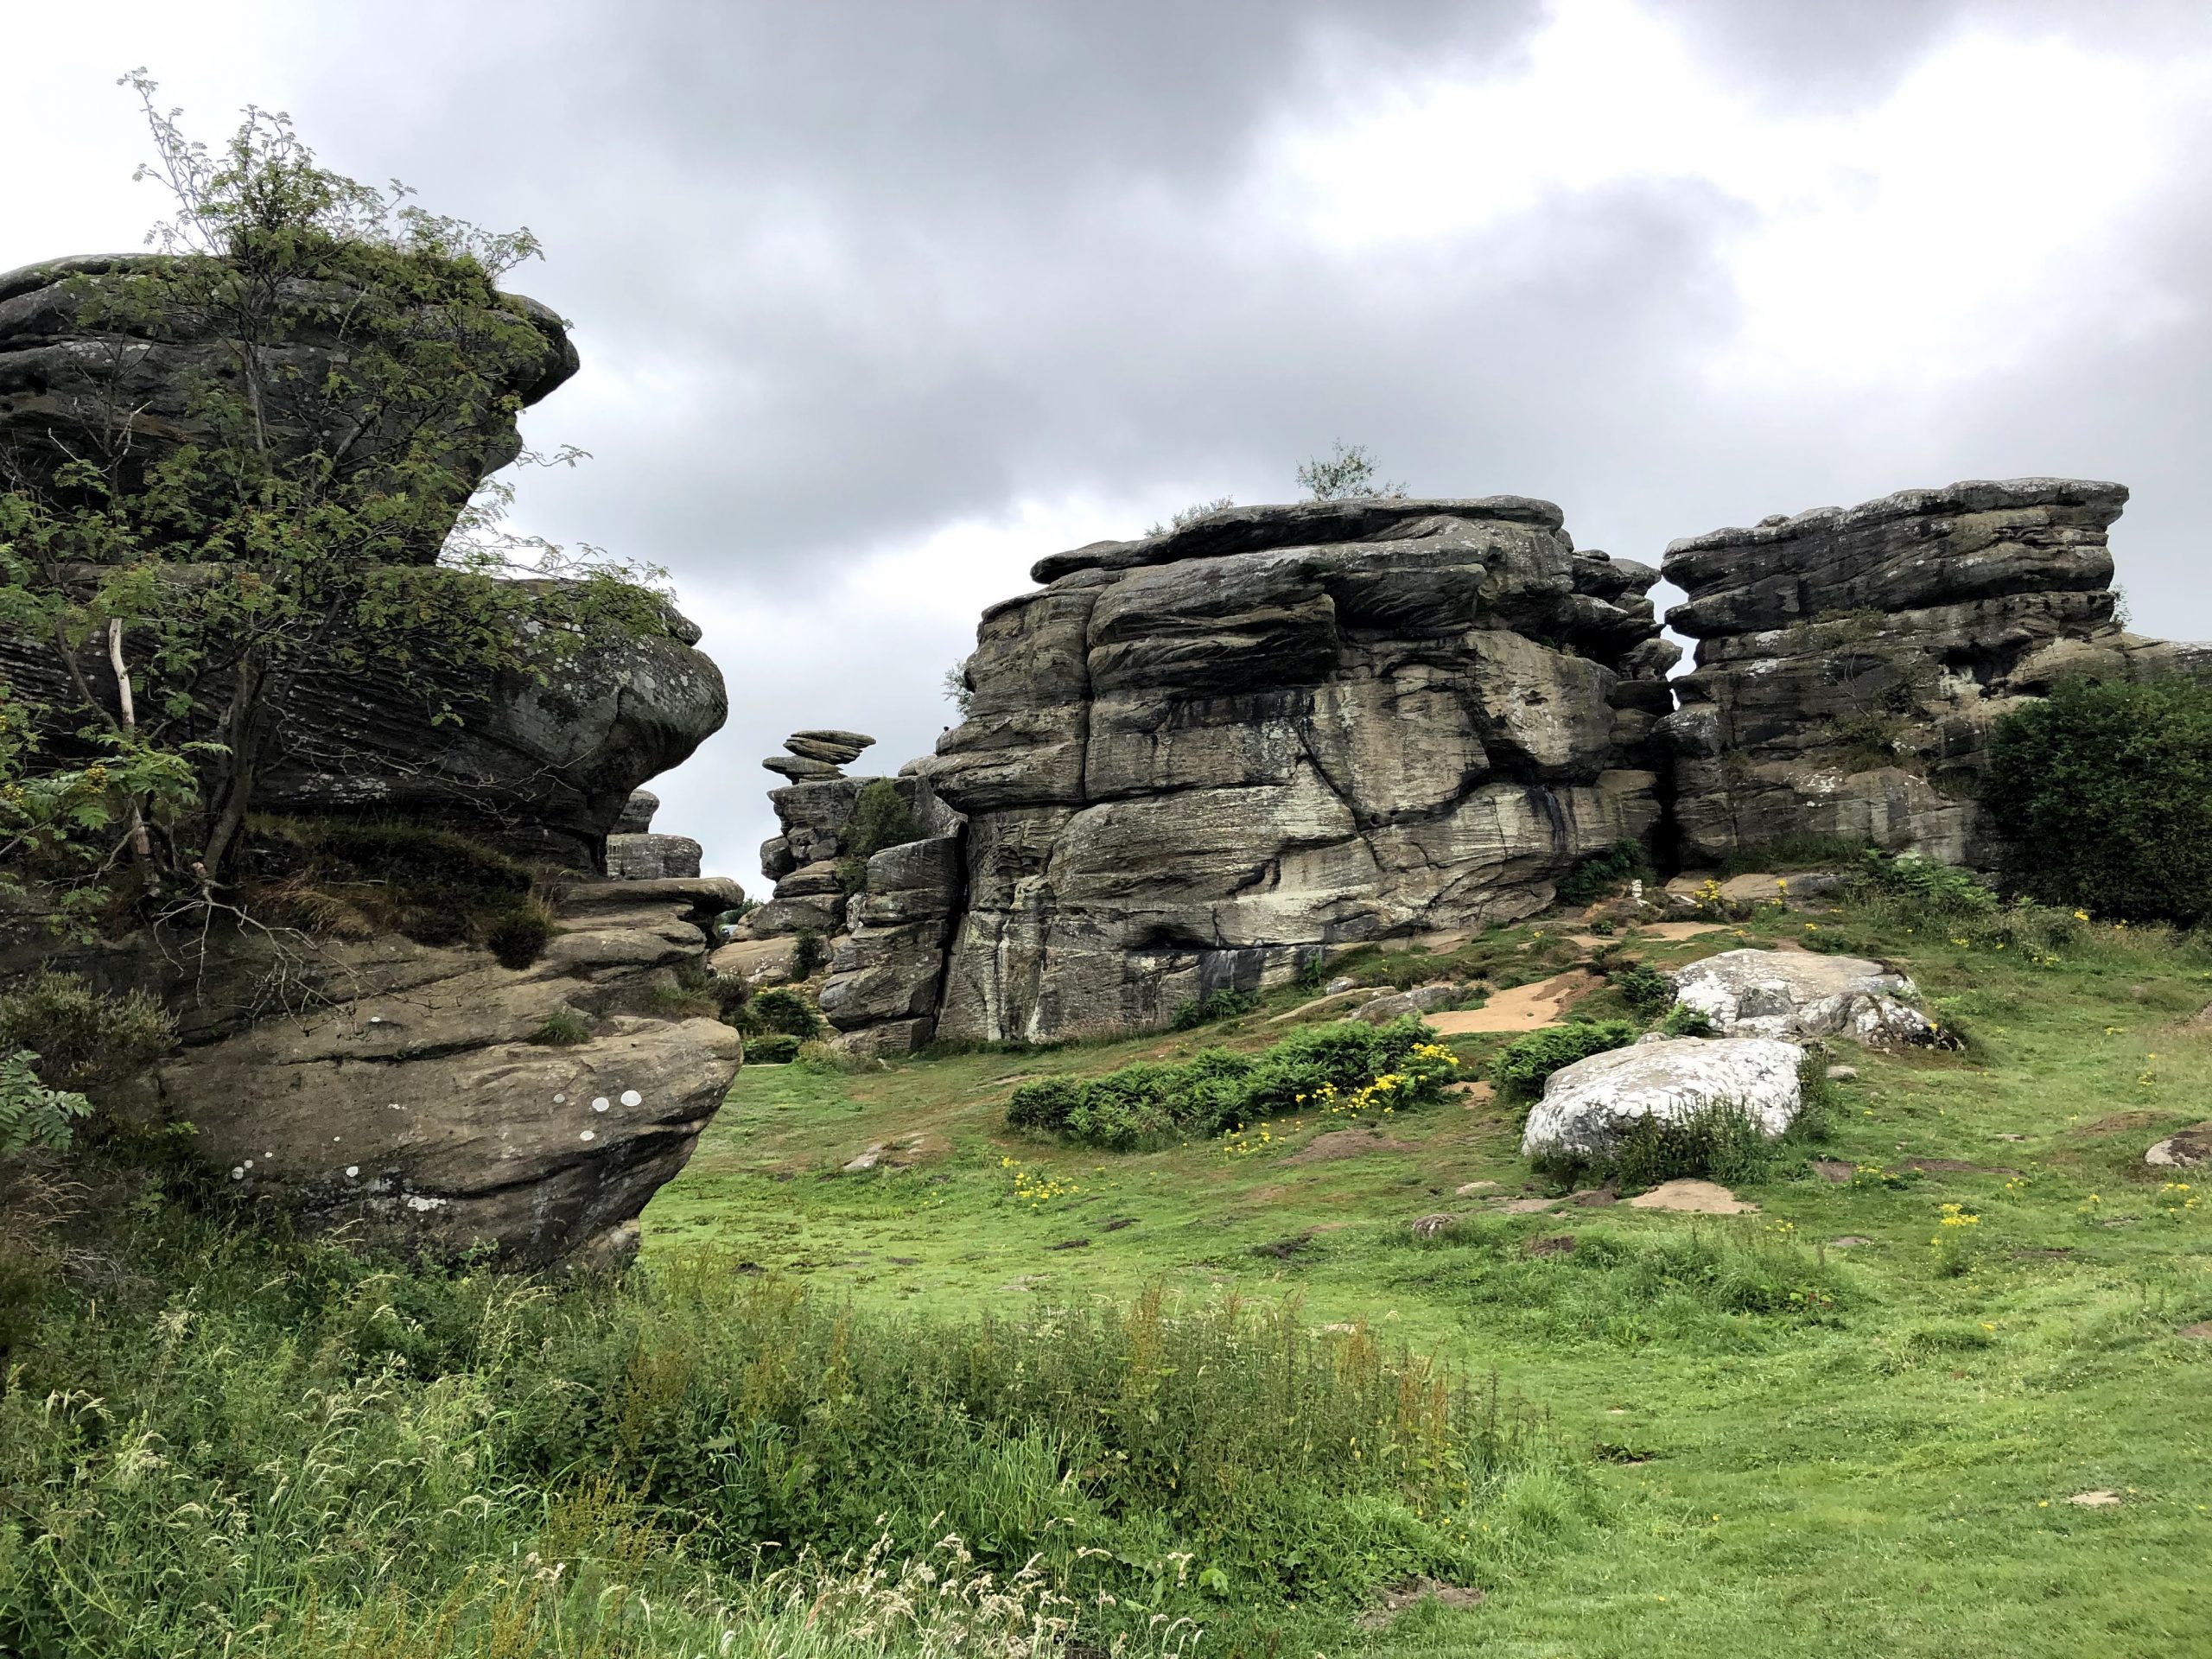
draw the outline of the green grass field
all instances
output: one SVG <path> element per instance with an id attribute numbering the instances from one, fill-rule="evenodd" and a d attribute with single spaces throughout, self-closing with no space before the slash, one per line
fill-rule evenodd
<path id="1" fill-rule="evenodd" d="M 2169 1655 L 2212 1652 L 2212 1343 L 2180 1333 L 2212 1315 L 2212 1204 L 2190 1207 L 2140 1162 L 2150 1142 L 2212 1115 L 2212 1028 L 2190 1023 L 2212 996 L 2212 958 L 2158 938 L 2094 928 L 2057 959 L 1994 933 L 1767 912 L 1739 931 L 1750 943 L 1818 934 L 1878 953 L 1911 972 L 1944 1020 L 1972 1036 L 1969 1053 L 1858 1054 L 1827 1144 L 1792 1151 L 1768 1182 L 1738 1189 L 1756 1216 L 1682 1216 L 1601 1203 L 1506 1214 L 1503 1200 L 1552 1195 L 1518 1158 L 1516 1116 L 1497 1103 L 1459 1101 L 1351 1128 L 1292 1119 L 1154 1154 L 1109 1155 L 1006 1130 L 1006 1099 L 1020 1079 L 1277 1037 L 1287 994 L 1227 1025 L 1183 1035 L 1033 1052 L 972 1052 L 849 1073 L 790 1065 L 747 1069 L 684 1173 L 645 1213 L 648 1262 L 707 1245 L 857 1306 L 1012 1314 L 1160 1286 L 1182 1297 L 1290 1300 L 1313 1327 L 1350 1325 L 1496 1377 L 1561 1450 L 1554 1488 L 1520 1503 L 1516 1548 L 1498 1550 L 1471 1611 L 1420 1605 L 1371 1634 L 1336 1628 L 1331 1653 L 1557 1655 Z M 1370 973 L 1404 981 L 1466 960 L 1537 972 L 1575 954 L 1541 925 L 1490 934 L 1453 958 L 1370 958 Z M 1932 1243 L 1947 1203 L 1974 1217 L 1953 1274 Z M 1630 953 L 1664 964 L 1739 943 L 1726 932 Z M 1457 1040 L 1471 1075 L 1503 1039 Z M 1426 1240 L 1409 1224 L 1440 1213 L 1455 1218 Z"/>

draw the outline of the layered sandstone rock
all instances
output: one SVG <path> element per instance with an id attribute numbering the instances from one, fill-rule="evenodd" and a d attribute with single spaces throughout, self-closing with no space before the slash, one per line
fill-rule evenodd
<path id="1" fill-rule="evenodd" d="M 2149 673 L 2182 664 L 2190 650 L 2128 636 L 2115 624 L 2107 534 L 2128 496 L 2117 483 L 2030 478 L 1905 492 L 1848 509 L 1826 508 L 1677 541 L 1666 551 L 1663 572 L 1690 595 L 1667 620 L 1699 641 L 1695 671 L 1675 683 L 1683 706 L 1662 724 L 1674 752 L 1675 810 L 1685 863 L 1710 863 L 1732 851 L 1799 836 L 1837 836 L 1961 863 L 1987 861 L 1973 802 L 1992 726 L 2021 702 L 2071 672 Z"/>
<path id="2" fill-rule="evenodd" d="M 1041 589 L 987 611 L 968 670 L 969 716 L 919 768 L 947 805 L 966 817 L 965 898 L 947 963 L 938 1031 L 957 1038 L 1041 1039 L 1163 1021 L 1179 1001 L 1208 990 L 1277 982 L 1329 945 L 1525 916 L 1550 902 L 1554 880 L 1596 849 L 1649 833 L 1660 816 L 1649 741 L 1675 650 L 1656 636 L 1649 567 L 1575 550 L 1551 504 L 1503 496 L 1478 500 L 1371 499 L 1223 511 L 1156 537 L 1093 545 L 1039 563 Z"/>
<path id="3" fill-rule="evenodd" d="M 536 964 L 511 970 L 481 950 L 419 944 L 399 938 L 314 942 L 252 933 L 224 941 L 193 970 L 193 985 L 164 987 L 186 1010 L 183 1052 L 143 1081 L 143 1098 L 162 1116 L 193 1124 L 194 1149 L 247 1192 L 283 1204 L 317 1226 L 354 1225 L 442 1254 L 486 1242 L 518 1266 L 574 1257 L 618 1260 L 635 1241 L 635 1217 L 655 1190 L 681 1169 L 739 1068 L 742 1042 L 719 1020 L 662 1014 L 679 969 L 706 957 L 709 919 L 742 897 L 734 882 L 708 880 L 588 882 L 570 890 L 557 933 Z"/>

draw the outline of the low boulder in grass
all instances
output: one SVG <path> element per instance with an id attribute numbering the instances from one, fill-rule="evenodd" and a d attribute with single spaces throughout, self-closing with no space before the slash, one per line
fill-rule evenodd
<path id="1" fill-rule="evenodd" d="M 1382 1026 L 1408 1015 L 1420 1016 L 1456 1000 L 1463 994 L 1463 988 L 1446 982 L 1436 982 L 1382 996 L 1357 1008 L 1349 1017 L 1373 1026 Z"/>
<path id="2" fill-rule="evenodd" d="M 1726 1107 L 1741 1111 L 1771 1139 L 1784 1134 L 1802 1109 L 1801 1051 L 1796 1045 L 1768 1038 L 1651 1039 L 1588 1057 L 1553 1072 L 1527 1122 L 1522 1148 L 1524 1157 L 1601 1162 L 1610 1158 L 1630 1128 L 1645 1118 L 1681 1124 Z"/>
<path id="3" fill-rule="evenodd" d="M 1673 974 L 1677 1003 L 1705 1016 L 1717 1035 L 1727 1038 L 1764 1038 L 1802 1041 L 1834 1035 L 1850 1036 L 1871 1046 L 1931 1046 L 1941 1040 L 1937 1027 L 1910 1003 L 1918 994 L 1912 980 L 1868 959 L 1741 948 L 1691 963 Z"/>

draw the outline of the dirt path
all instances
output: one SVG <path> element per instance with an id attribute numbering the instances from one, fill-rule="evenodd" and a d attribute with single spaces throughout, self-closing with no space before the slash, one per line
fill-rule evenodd
<path id="1" fill-rule="evenodd" d="M 1429 1014 L 1426 1021 L 1446 1036 L 1488 1032 L 1530 1032 L 1560 1021 L 1567 1006 L 1594 984 L 1590 976 L 1578 969 L 1538 982 L 1493 993 L 1484 1007 L 1475 1009 Z"/>

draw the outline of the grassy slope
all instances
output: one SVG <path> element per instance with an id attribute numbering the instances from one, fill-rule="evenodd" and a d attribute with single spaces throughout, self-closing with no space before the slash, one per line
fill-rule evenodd
<path id="1" fill-rule="evenodd" d="M 2212 1344 L 2174 1334 L 2212 1313 L 2212 1206 L 2171 1217 L 2139 1156 L 2158 1135 L 2212 1115 L 2212 1036 L 2181 1024 L 2212 995 L 2212 979 L 2195 960 L 2104 945 L 2057 968 L 1923 936 L 1881 941 L 1983 1045 L 1978 1056 L 1864 1056 L 1826 1155 L 1891 1170 L 1916 1156 L 1993 1168 L 1826 1184 L 1799 1161 L 1749 1195 L 1763 1213 L 1726 1221 L 1592 1207 L 1476 1220 L 1423 1247 L 1405 1224 L 1437 1210 L 1478 1217 L 1484 1204 L 1454 1189 L 1478 1179 L 1526 1187 L 1512 1116 L 1489 1104 L 1389 1119 L 1363 1156 L 1299 1164 L 1294 1154 L 1323 1126 L 1281 1124 L 1263 1150 L 1239 1156 L 1214 1143 L 1122 1158 L 1022 1139 L 999 1122 L 1013 1080 L 1223 1040 L 1257 1046 L 1269 1034 L 1259 1014 L 1213 1032 L 1041 1053 L 957 1055 L 851 1077 L 768 1067 L 747 1071 L 686 1173 L 646 1214 L 649 1252 L 708 1242 L 864 1302 L 969 1308 L 1126 1291 L 1148 1282 L 1302 1300 L 1314 1323 L 1357 1320 L 1497 1373 L 1595 1467 L 1596 1503 L 1559 1505 L 1554 1552 L 1536 1568 L 1501 1567 L 1479 1611 L 1418 1609 L 1370 1643 L 1380 1653 L 1951 1655 L 2212 1653 L 2202 1569 L 2212 1551 Z M 1840 1263 L 1843 1305 L 1810 1316 L 1728 1313 L 1708 1294 L 1629 1271 L 1633 1249 L 1708 1230 L 1732 1230 L 1802 1269 L 1802 1244 L 1863 1236 Z M 1961 1279 L 1939 1275 L 1929 1243 L 1944 1201 L 1980 1212 L 1980 1264 Z M 839 1167 L 870 1144 L 920 1141 L 912 1166 L 845 1175 Z M 1039 1202 L 1016 1196 L 1014 1159 L 1025 1176 L 1074 1188 Z M 1586 1242 L 1576 1254 L 1529 1256 L 1527 1243 L 1570 1233 Z M 1726 937 L 1637 954 L 1675 961 L 1737 942 Z M 2094 1488 L 2120 1491 L 2120 1506 L 2086 1510 L 2068 1499 Z M 1802 917 L 1751 923 L 1750 935 L 1802 934 Z M 1480 943 L 1492 960 L 1529 936 L 1521 931 Z M 1462 1041 L 1472 1065 L 1496 1040 Z"/>

